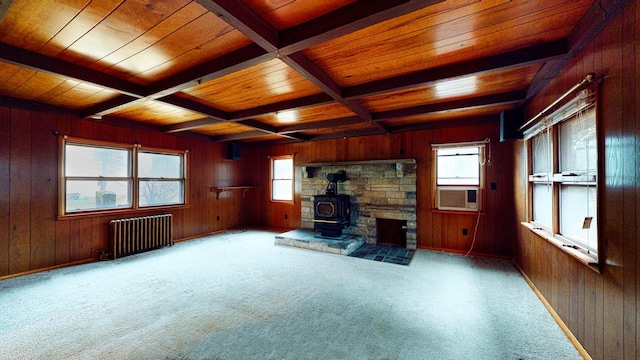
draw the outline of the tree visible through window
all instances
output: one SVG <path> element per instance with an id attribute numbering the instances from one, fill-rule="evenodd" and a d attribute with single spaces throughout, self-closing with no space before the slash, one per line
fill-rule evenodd
<path id="1" fill-rule="evenodd" d="M 61 149 L 63 169 L 63 178 L 60 191 L 60 214 L 87 213 L 109 210 L 132 209 L 143 207 L 185 204 L 186 168 L 186 153 L 169 150 L 141 150 L 137 145 L 127 145 L 61 137 Z"/>

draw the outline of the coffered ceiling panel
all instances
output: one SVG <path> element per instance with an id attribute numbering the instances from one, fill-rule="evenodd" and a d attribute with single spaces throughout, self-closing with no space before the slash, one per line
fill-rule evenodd
<path id="1" fill-rule="evenodd" d="M 340 138 L 497 121 L 502 111 L 521 106 L 534 96 L 630 1 L 556 0 L 338 0 L 332 1 L 296 0 L 6 0 L 0 9 L 0 105 L 60 113 L 82 119 L 107 120 L 128 125 L 136 121 L 163 132 L 200 134 L 214 141 L 237 141 L 267 144 Z"/>

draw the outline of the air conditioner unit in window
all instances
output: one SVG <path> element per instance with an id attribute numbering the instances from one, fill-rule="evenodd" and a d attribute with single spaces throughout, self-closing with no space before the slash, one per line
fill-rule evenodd
<path id="1" fill-rule="evenodd" d="M 481 196 L 479 187 L 439 186 L 436 191 L 436 205 L 437 209 L 442 210 L 465 211 L 481 211 Z"/>

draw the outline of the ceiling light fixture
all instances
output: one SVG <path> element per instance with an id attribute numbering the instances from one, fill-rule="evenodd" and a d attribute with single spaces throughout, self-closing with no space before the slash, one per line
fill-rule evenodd
<path id="1" fill-rule="evenodd" d="M 476 76 L 471 76 L 445 81 L 440 83 L 436 83 L 435 88 L 436 96 L 439 98 L 458 96 L 470 94 L 476 91 L 477 87 L 477 80 Z"/>

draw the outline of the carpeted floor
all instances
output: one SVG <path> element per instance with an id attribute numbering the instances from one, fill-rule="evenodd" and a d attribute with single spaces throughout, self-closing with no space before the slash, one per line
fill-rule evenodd
<path id="1" fill-rule="evenodd" d="M 227 233 L 181 243 L 147 253 L 0 281 L 0 359 L 422 359 L 582 359 L 579 354 L 509 260 L 452 256 L 438 252 L 416 250 L 409 267 L 274 244 L 274 232 L 248 231 L 239 233 Z"/>

